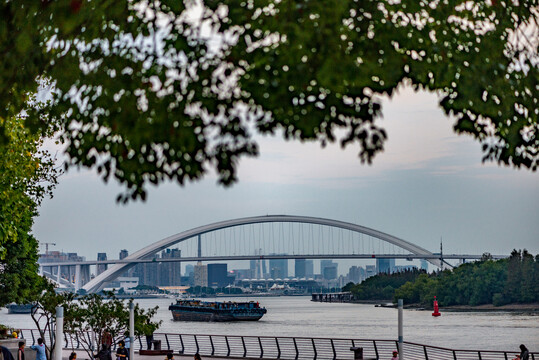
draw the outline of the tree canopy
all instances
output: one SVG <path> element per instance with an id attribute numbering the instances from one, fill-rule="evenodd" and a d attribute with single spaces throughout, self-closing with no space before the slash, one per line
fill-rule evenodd
<path id="1" fill-rule="evenodd" d="M 539 301 L 539 256 L 534 257 L 525 250 L 521 251 L 514 250 L 509 258 L 495 261 L 487 260 L 464 264 L 452 270 L 447 270 L 429 275 L 425 274 L 420 275 L 414 280 L 406 283 L 395 291 L 394 300 L 401 298 L 408 304 L 419 303 L 425 306 L 431 306 L 435 295 L 442 306 L 459 305 L 473 305 L 492 304 L 496 306 L 512 303 L 534 303 Z"/>
<path id="2" fill-rule="evenodd" d="M 426 273 L 424 270 L 412 269 L 389 274 L 387 273 L 382 273 L 368 278 L 362 282 L 357 284 L 350 283 L 343 287 L 343 291 L 351 291 L 357 300 L 393 300 L 395 293 L 395 291 L 408 282 L 413 282 L 421 275 Z"/>
<path id="3" fill-rule="evenodd" d="M 534 303 L 539 301 L 539 254 L 534 258 L 526 249 L 522 251 L 513 250 L 509 258 L 494 261 L 489 253 L 485 253 L 480 261 L 463 264 L 451 270 L 445 270 L 428 274 L 424 271 L 415 269 L 390 274 L 382 273 L 369 278 L 358 284 L 348 283 L 342 291 L 351 291 L 357 300 L 385 300 L 392 299 L 396 303 L 398 299 L 403 299 L 406 304 L 420 304 L 427 307 L 431 307 L 435 295 L 442 306 L 461 305 L 474 305 L 491 304 L 498 306 L 513 303 Z"/>
<path id="4" fill-rule="evenodd" d="M 49 343 L 44 342 L 47 359 L 52 359 L 56 343 L 54 335 L 56 320 L 56 306 L 62 306 L 65 312 L 66 318 L 69 320 L 75 304 L 74 300 L 76 295 L 72 293 L 66 292 L 57 294 L 54 290 L 54 286 L 50 283 L 48 283 L 44 286 L 46 290 L 39 294 L 33 299 L 33 304 L 31 312 L 31 317 L 39 332 L 39 336 L 43 339 L 49 339 Z"/>
<path id="5" fill-rule="evenodd" d="M 381 1 L 299 0 L 115 1 L 62 0 L 56 1 L 5 1 L 0 5 L 4 20 L 0 25 L 0 49 L 3 55 L 0 76 L 0 119 L 27 111 L 27 126 L 36 129 L 55 124 L 66 146 L 67 166 L 95 167 L 105 181 L 112 177 L 125 185 L 126 190 L 119 199 L 145 198 L 145 185 L 171 180 L 179 183 L 199 179 L 212 168 L 218 173 L 219 181 L 226 185 L 236 181 L 236 164 L 241 157 L 258 155 L 255 134 L 280 134 L 286 139 L 357 146 L 360 161 L 369 162 L 383 148 L 387 133 L 375 122 L 382 114 L 380 96 L 393 94 L 402 85 L 438 92 L 442 109 L 455 119 L 455 132 L 469 134 L 483 144 L 484 159 L 511 166 L 537 170 L 539 141 L 538 106 L 538 11 L 535 0 L 508 1 L 420 0 Z M 50 81 L 50 105 L 39 109 L 28 105 L 27 98 L 45 80 Z"/>
<path id="6" fill-rule="evenodd" d="M 38 329 L 41 338 L 49 339 L 50 343 L 45 343 L 48 359 L 52 359 L 55 345 L 54 331 L 56 319 L 56 306 L 62 306 L 64 311 L 64 325 L 66 336 L 71 338 L 71 345 L 78 344 L 84 349 L 90 358 L 94 358 L 93 351 L 100 349 L 105 340 L 105 333 L 110 336 L 114 345 L 125 338 L 129 329 L 129 302 L 120 300 L 112 292 L 106 292 L 102 295 L 98 294 L 91 294 L 80 296 L 70 292 L 56 293 L 49 283 L 46 290 L 37 297 L 32 310 L 31 316 Z M 134 308 L 134 331 L 136 336 L 141 336 L 148 333 L 153 333 L 160 325 L 162 321 L 152 321 L 152 317 L 156 314 L 158 307 L 150 308 L 145 310 L 135 303 Z"/>
<path id="7" fill-rule="evenodd" d="M 4 129 L 4 135 L 10 140 L 1 148 L 0 155 L 0 301 L 0 306 L 13 302 L 24 302 L 32 300 L 46 285 L 45 280 L 38 276 L 37 254 L 38 242 L 30 233 L 33 222 L 33 218 L 37 213 L 37 209 L 41 201 L 45 196 L 50 195 L 56 183 L 57 172 L 55 168 L 53 159 L 45 152 L 39 150 L 42 140 L 39 134 L 31 134 L 29 130 L 24 127 L 24 119 L 18 115 L 4 119 L 0 117 L 0 124 Z"/>
<path id="8" fill-rule="evenodd" d="M 104 337 L 105 333 L 111 336 L 112 343 L 116 344 L 121 340 L 128 336 L 129 326 L 129 302 L 120 300 L 112 292 L 107 292 L 104 297 L 98 294 L 90 294 L 79 297 L 77 303 L 71 303 L 69 309 L 65 316 L 65 324 L 66 332 L 73 340 L 77 339 L 90 358 L 94 358 L 92 351 L 97 349 L 101 349 L 101 345 L 105 343 L 106 339 Z M 141 308 L 138 304 L 134 304 L 134 332 L 136 336 L 141 336 L 148 333 L 153 333 L 160 325 L 162 321 L 151 321 L 157 311 L 158 307 L 146 309 Z M 92 339 L 87 336 L 88 332 L 95 334 L 95 339 Z"/>

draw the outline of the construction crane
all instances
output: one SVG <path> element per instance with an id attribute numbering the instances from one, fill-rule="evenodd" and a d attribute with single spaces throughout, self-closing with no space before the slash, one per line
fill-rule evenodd
<path id="1" fill-rule="evenodd" d="M 49 251 L 49 245 L 56 246 L 56 243 L 42 242 L 44 243 L 40 243 L 40 245 L 45 245 L 45 250 L 46 250 L 45 254 L 48 255 Z"/>

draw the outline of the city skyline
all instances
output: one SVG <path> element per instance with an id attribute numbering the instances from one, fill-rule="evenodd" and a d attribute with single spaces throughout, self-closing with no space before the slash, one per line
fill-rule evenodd
<path id="1" fill-rule="evenodd" d="M 295 256 L 287 259 L 273 258 L 237 260 L 228 260 L 220 259 L 199 261 L 186 259 L 182 260 L 181 251 L 178 247 L 173 246 L 158 252 L 144 262 L 136 264 L 118 277 L 138 277 L 143 284 L 155 284 L 158 278 L 169 279 L 157 282 L 166 284 L 177 283 L 180 276 L 186 276 L 197 265 L 209 266 L 218 265 L 231 265 L 231 271 L 239 271 L 250 270 L 251 272 L 247 278 L 260 279 L 277 279 L 310 278 L 320 276 L 324 279 L 331 280 L 339 276 L 346 276 L 353 267 L 374 267 L 378 272 L 390 273 L 412 268 L 421 269 L 431 271 L 438 268 L 430 263 L 430 270 L 428 261 L 424 259 L 393 258 L 387 257 L 376 257 L 344 259 L 336 258 L 323 258 L 307 259 L 286 253 L 272 254 L 270 255 Z M 95 264 L 93 260 L 80 256 L 75 252 L 51 251 L 47 254 L 42 254 L 40 262 L 45 266 L 49 263 L 68 263 L 68 265 L 61 265 L 63 269 L 74 268 L 74 263 L 86 262 L 83 266 L 87 269 L 88 277 L 101 274 L 107 268 L 108 264 Z M 100 251 L 97 255 L 97 260 L 114 261 L 114 255 L 110 259 L 107 253 Z M 455 265 L 463 259 L 446 258 L 445 263 Z M 119 256 L 120 261 L 129 255 L 127 250 L 121 249 Z M 334 267 L 334 275 L 330 276 L 326 274 L 325 267 Z M 148 278 L 146 274 L 150 268 L 156 278 Z M 57 265 L 53 265 L 54 272 Z M 171 262 L 172 258 L 178 259 Z M 473 261 L 468 258 L 467 262 Z"/>
<path id="2" fill-rule="evenodd" d="M 395 266 L 395 259 L 376 259 L 375 265 L 353 265 L 338 272 L 339 262 L 334 260 L 316 259 L 258 259 L 249 261 L 249 268 L 239 269 L 233 268 L 228 271 L 228 262 L 207 262 L 203 263 L 191 261 L 183 262 L 160 262 L 161 259 L 181 258 L 181 250 L 168 248 L 154 255 L 151 262 L 140 263 L 127 270 L 111 283 L 116 283 L 105 287 L 112 288 L 122 282 L 129 282 L 132 287 L 137 285 L 166 286 L 190 285 L 199 286 L 222 287 L 244 281 L 313 281 L 326 281 L 330 283 L 346 283 L 350 281 L 358 282 L 377 273 L 391 273 L 409 269 L 420 269 L 427 270 L 425 260 L 421 260 L 421 266 L 411 265 Z M 76 284 L 78 271 L 73 263 L 86 261 L 85 257 L 79 255 L 75 252 L 66 253 L 58 251 L 51 251 L 46 254 L 41 254 L 40 263 L 45 273 L 53 279 L 61 278 Z M 83 277 L 79 286 L 89 282 L 90 276 L 98 275 L 106 269 L 107 264 L 81 264 L 80 270 Z M 120 259 L 127 257 L 129 253 L 124 249 L 120 251 Z M 99 260 L 107 260 L 107 253 L 98 253 Z M 49 265 L 53 263 L 67 263 L 71 265 L 62 265 L 60 269 L 57 265 Z M 317 273 L 313 269 L 315 260 L 319 264 Z M 390 268 L 383 264 L 388 261 L 393 264 Z M 184 269 L 179 266 L 183 263 Z"/>

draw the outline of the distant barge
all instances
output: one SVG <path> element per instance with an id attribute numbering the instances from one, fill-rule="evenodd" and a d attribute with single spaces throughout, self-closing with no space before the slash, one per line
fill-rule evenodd
<path id="1" fill-rule="evenodd" d="M 8 310 L 8 314 L 30 314 L 32 310 L 33 304 L 11 304 L 7 306 Z"/>
<path id="2" fill-rule="evenodd" d="M 318 302 L 346 302 L 344 303 L 350 302 L 353 300 L 353 296 L 351 292 L 339 292 L 337 293 L 312 293 L 312 297 L 311 301 Z"/>
<path id="3" fill-rule="evenodd" d="M 177 300 L 176 304 L 171 304 L 169 307 L 172 313 L 174 321 L 205 321 L 209 322 L 213 321 L 217 322 L 228 321 L 257 321 L 267 312 L 266 308 L 260 306 L 258 302 L 207 302 L 196 300 Z"/>

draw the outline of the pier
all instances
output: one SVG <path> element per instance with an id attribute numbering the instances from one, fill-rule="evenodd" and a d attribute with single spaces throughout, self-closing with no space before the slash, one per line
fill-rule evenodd
<path id="1" fill-rule="evenodd" d="M 318 302 L 339 302 L 341 303 L 346 302 L 350 302 L 353 298 L 353 296 L 351 292 L 339 292 L 337 293 L 314 293 L 313 292 L 311 301 Z"/>

